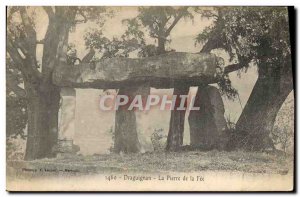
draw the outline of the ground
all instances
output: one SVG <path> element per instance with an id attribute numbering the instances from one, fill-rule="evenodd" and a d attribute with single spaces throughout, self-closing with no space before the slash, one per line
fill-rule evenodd
<path id="1" fill-rule="evenodd" d="M 71 156 L 63 156 L 56 158 L 31 161 L 8 161 L 8 173 L 15 173 L 15 171 L 28 173 L 29 172 L 23 169 L 40 169 L 55 170 L 51 173 L 67 170 L 73 171 L 75 173 L 92 174 L 103 173 L 126 172 L 143 172 L 148 173 L 171 172 L 188 172 L 211 171 L 221 171 L 253 173 L 258 173 L 279 174 L 284 175 L 288 173 L 292 173 L 293 165 L 293 159 L 291 155 L 287 155 L 280 153 L 257 153 L 237 151 L 227 152 L 214 151 L 203 152 L 199 151 L 186 151 L 175 153 L 156 152 L 141 154 L 122 154 L 124 155 L 113 154 L 86 156 L 79 155 Z M 37 175 L 40 173 L 34 173 Z"/>

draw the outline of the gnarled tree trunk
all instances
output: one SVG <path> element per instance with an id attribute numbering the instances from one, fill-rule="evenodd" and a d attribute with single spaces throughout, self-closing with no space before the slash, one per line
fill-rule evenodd
<path id="1" fill-rule="evenodd" d="M 57 140 L 58 130 L 58 115 L 60 96 L 58 87 L 52 85 L 52 86 L 47 88 L 46 92 L 44 91 L 39 91 L 32 88 L 31 87 L 27 89 L 28 109 L 28 129 L 27 142 L 26 147 L 25 160 L 30 160 L 43 158 L 47 157 L 51 157 L 55 156 L 52 152 L 52 147 L 56 144 Z"/>
<path id="2" fill-rule="evenodd" d="M 288 72 L 292 69 L 283 69 L 281 73 L 274 65 L 274 68 L 270 67 L 264 70 L 260 68 L 259 76 L 246 105 L 236 125 L 236 129 L 238 133 L 238 141 L 237 147 L 246 149 L 251 150 L 262 150 L 267 149 L 274 148 L 273 143 L 269 136 L 269 135 L 273 128 L 277 114 L 286 98 L 293 89 L 292 73 Z"/>

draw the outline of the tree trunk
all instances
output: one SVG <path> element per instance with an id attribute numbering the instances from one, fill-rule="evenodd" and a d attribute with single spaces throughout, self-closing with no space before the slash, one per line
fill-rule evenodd
<path id="1" fill-rule="evenodd" d="M 118 107 L 120 108 L 116 111 L 115 120 L 115 135 L 114 148 L 114 152 L 119 153 L 121 152 L 126 153 L 135 153 L 139 152 L 140 148 L 137 131 L 135 110 L 128 110 L 128 105 L 124 105 L 126 106 Z M 129 98 L 129 102 L 134 98 L 137 93 L 137 88 L 124 87 L 119 90 L 118 95 L 127 95 Z"/>
<path id="2" fill-rule="evenodd" d="M 264 74 L 260 74 L 256 83 L 253 89 L 246 105 L 236 125 L 237 135 L 235 141 L 239 142 L 235 145 L 239 148 L 244 148 L 244 149 L 257 151 L 258 150 L 273 149 L 274 147 L 273 143 L 269 136 L 269 135 L 273 128 L 277 114 L 286 98 L 293 89 L 292 75 L 288 72 L 285 74 L 280 73 L 280 71 L 276 69 L 270 69 Z"/>
<path id="3" fill-rule="evenodd" d="M 60 96 L 59 92 L 59 88 L 55 86 L 50 86 L 44 91 L 38 91 L 31 88 L 27 89 L 28 107 L 28 129 L 27 142 L 26 147 L 25 160 L 31 160 L 55 156 L 52 152 L 52 147 L 56 144 L 57 140 L 58 132 L 58 115 Z"/>
<path id="4" fill-rule="evenodd" d="M 173 95 L 177 95 L 174 111 L 173 109 L 171 112 L 170 124 L 169 129 L 166 150 L 169 151 L 178 151 L 182 145 L 183 143 L 184 123 L 186 110 L 177 110 L 177 107 L 179 107 L 181 99 L 180 99 L 179 95 L 187 95 L 189 91 L 189 88 L 185 87 L 175 87 L 174 90 Z M 185 107 L 187 104 L 187 102 L 185 102 Z"/>
<path id="5" fill-rule="evenodd" d="M 165 39 L 161 38 L 159 38 L 158 41 L 158 49 L 157 47 L 158 51 L 157 49 L 158 54 L 164 54 L 166 52 L 165 47 Z"/>

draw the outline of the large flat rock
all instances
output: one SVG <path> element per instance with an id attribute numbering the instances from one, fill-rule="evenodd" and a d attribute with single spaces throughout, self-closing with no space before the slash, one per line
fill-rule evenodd
<path id="1" fill-rule="evenodd" d="M 202 84 L 214 83 L 216 80 L 218 64 L 218 57 L 212 54 L 204 53 L 198 54 L 178 52 L 172 52 L 162 55 L 144 58 L 115 58 L 107 59 L 94 63 L 82 63 L 78 65 L 68 65 L 60 64 L 54 69 L 53 76 L 53 82 L 57 85 L 64 87 L 83 88 L 88 88 L 111 89 L 142 84 L 146 83 L 155 88 L 170 88 L 181 85 L 190 86 L 195 86 Z"/>
<path id="2" fill-rule="evenodd" d="M 221 95 L 219 91 L 216 87 L 208 85 L 209 86 L 198 87 L 198 89 L 195 102 L 195 106 L 199 106 L 201 110 L 195 110 L 191 111 L 188 118 L 190 126 L 190 144 L 195 147 L 205 150 L 208 150 L 216 148 L 221 148 L 223 151 L 227 141 L 226 135 L 227 125 L 224 116 L 225 111 L 223 101 Z"/>

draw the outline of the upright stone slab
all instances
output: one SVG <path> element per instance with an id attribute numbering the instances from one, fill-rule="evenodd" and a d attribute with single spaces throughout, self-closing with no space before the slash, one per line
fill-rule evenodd
<path id="1" fill-rule="evenodd" d="M 151 137 L 146 135 L 149 134 L 149 126 L 148 124 L 150 116 L 149 115 L 149 111 L 144 111 L 136 110 L 135 112 L 136 118 L 136 122 L 138 138 L 140 145 L 140 151 L 138 151 L 142 153 L 149 152 L 153 152 L 154 149 L 151 141 Z M 138 87 L 137 94 L 141 95 L 143 103 L 143 108 L 146 104 L 147 98 L 150 94 L 150 89 L 149 85 L 145 84 Z"/>
<path id="2" fill-rule="evenodd" d="M 224 106 L 219 90 L 215 87 L 209 85 L 204 87 L 198 87 L 198 91 L 196 95 L 195 106 L 199 106 L 201 110 L 195 110 L 191 111 L 189 115 L 190 133 L 190 142 L 191 146 L 197 147 L 201 149 L 207 150 L 215 148 L 222 148 L 225 146 L 227 138 L 225 133 L 227 128 L 226 121 L 224 117 L 224 113 L 225 111 Z"/>
<path id="3" fill-rule="evenodd" d="M 186 110 L 178 110 L 176 109 L 180 106 L 181 100 L 180 95 L 188 95 L 189 89 L 188 87 L 176 87 L 175 89 L 174 87 L 173 95 L 174 95 L 178 96 L 176 98 L 174 110 L 171 111 L 171 115 L 170 119 L 168 136 L 167 141 L 166 150 L 169 151 L 178 151 L 183 144 L 184 124 Z M 187 106 L 187 102 L 185 102 L 185 107 Z"/>
<path id="4" fill-rule="evenodd" d="M 115 120 L 115 130 L 114 135 L 115 133 L 114 148 L 114 152 L 119 153 L 136 153 L 140 151 L 140 144 L 138 138 L 137 130 L 136 117 L 134 110 L 128 110 L 129 105 L 123 105 L 125 106 L 120 106 L 118 110 L 116 111 Z M 118 95 L 124 95 L 128 96 L 129 100 L 135 97 L 137 93 L 138 88 L 134 87 L 123 87 L 125 88 L 120 88 L 118 92 Z"/>
<path id="5" fill-rule="evenodd" d="M 76 98 L 76 93 L 75 89 L 71 88 L 62 88 L 61 91 L 61 103 L 59 121 L 59 129 L 57 146 L 56 146 L 54 151 L 60 154 L 63 153 L 71 154 L 75 153 L 79 151 L 79 147 L 73 144 L 73 142 L 75 134 L 75 120 Z"/>
<path id="6" fill-rule="evenodd" d="M 115 124 L 115 140 L 114 151 L 117 153 L 123 152 L 124 153 L 135 153 L 139 152 L 143 153 L 148 152 L 153 152 L 153 146 L 150 139 L 145 134 L 148 126 L 143 123 L 145 121 L 150 117 L 144 111 L 140 111 L 134 108 L 131 110 L 127 110 L 129 104 L 123 107 L 121 107 L 116 111 Z M 133 100 L 136 95 L 141 95 L 144 107 L 146 104 L 147 98 L 150 93 L 150 88 L 146 83 L 137 87 L 126 87 L 119 89 L 118 95 L 127 95 L 129 98 L 129 103 Z"/>

